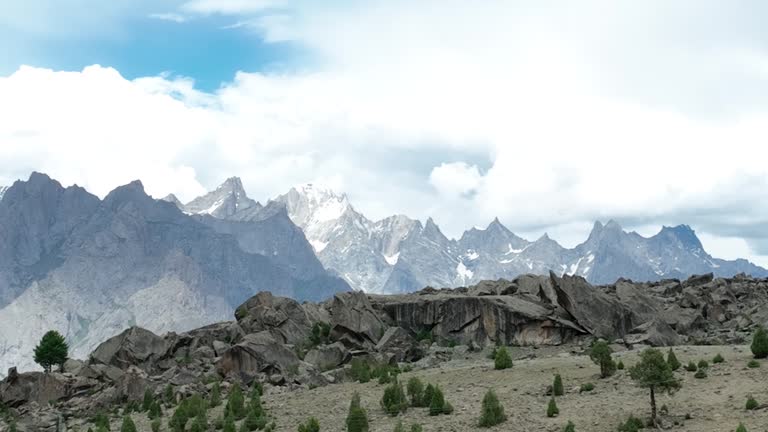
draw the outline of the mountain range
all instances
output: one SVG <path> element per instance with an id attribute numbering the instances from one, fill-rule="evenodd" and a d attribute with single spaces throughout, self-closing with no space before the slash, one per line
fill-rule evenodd
<path id="1" fill-rule="evenodd" d="M 400 214 L 373 222 L 357 210 L 345 195 L 311 184 L 296 187 L 262 204 L 248 197 L 241 180 L 233 176 L 216 189 L 185 204 L 173 195 L 160 199 L 150 198 L 139 181 L 115 189 L 102 200 L 76 185 L 66 188 L 44 174 L 33 173 L 27 181 L 18 181 L 9 188 L 0 188 L 0 371 L 14 364 L 25 370 L 33 367 L 30 351 L 43 333 L 53 327 L 66 335 L 75 357 L 85 355 L 98 343 L 135 324 L 159 333 L 197 327 L 229 318 L 235 307 L 257 292 L 267 290 L 301 300 L 322 300 L 349 288 L 374 293 L 403 293 L 423 288 L 468 286 L 483 280 L 515 277 L 527 273 L 581 276 L 594 284 L 608 284 L 622 277 L 639 281 L 679 278 L 710 272 L 719 277 L 743 273 L 767 277 L 768 271 L 745 260 L 726 261 L 709 256 L 690 226 L 663 227 L 657 235 L 648 238 L 623 230 L 616 222 L 596 223 L 587 240 L 572 249 L 563 247 L 546 235 L 532 242 L 516 235 L 495 218 L 485 229 L 471 228 L 456 240 L 446 237 L 432 218 L 422 222 Z"/>
<path id="2" fill-rule="evenodd" d="M 168 202 L 154 199 L 146 194 L 140 181 L 114 189 L 102 200 L 76 185 L 67 188 L 43 174 L 33 173 L 28 181 L 18 181 L 5 192 L 0 203 L 0 371 L 17 364 L 22 369 L 32 368 L 31 349 L 47 329 L 57 329 L 66 336 L 75 357 L 87 354 L 97 343 L 120 332 L 130 325 L 139 325 L 157 332 L 177 331 L 228 319 L 236 306 L 260 290 L 303 300 L 323 300 L 336 292 L 349 290 L 349 284 L 325 271 L 299 228 L 293 224 L 282 206 L 272 205 L 239 220 L 222 220 L 209 215 L 187 215 Z"/>
<path id="3" fill-rule="evenodd" d="M 532 273 L 539 274 L 578 275 L 595 284 L 609 284 L 622 277 L 638 281 L 652 281 L 669 278 L 685 278 L 694 274 L 712 273 L 716 276 L 729 277 L 739 273 L 746 273 L 758 277 L 768 276 L 767 270 L 742 259 L 730 261 L 715 258 L 707 253 L 693 230 L 688 226 L 663 227 L 658 234 L 647 238 L 633 232 L 625 232 L 615 220 L 604 224 L 596 222 L 588 238 L 574 248 L 565 248 L 545 234 L 533 242 L 516 235 L 495 218 L 485 229 L 471 228 L 456 240 L 446 237 L 431 217 L 424 223 L 400 214 L 377 221 L 369 220 L 351 204 L 347 196 L 316 185 L 308 184 L 293 188 L 285 194 L 268 201 L 267 208 L 281 203 L 292 221 L 301 228 L 322 264 L 349 283 L 352 288 L 374 293 L 393 293 L 414 291 L 426 286 L 441 287 L 467 286 L 486 280 L 502 278 L 511 279 L 521 274 Z M 184 212 L 231 221 L 242 219 L 242 215 L 261 211 L 262 205 L 249 198 L 238 179 L 230 179 L 216 190 L 185 205 L 175 201 Z"/>

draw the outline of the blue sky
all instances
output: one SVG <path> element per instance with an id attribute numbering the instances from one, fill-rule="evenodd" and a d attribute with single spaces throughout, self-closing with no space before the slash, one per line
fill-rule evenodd
<path id="1" fill-rule="evenodd" d="M 333 0 L 7 0 L 0 3 L 0 179 L 5 185 L 38 169 L 68 184 L 78 183 L 101 195 L 138 177 L 155 197 L 172 192 L 187 200 L 238 174 L 254 198 L 264 201 L 299 183 L 322 183 L 347 193 L 358 208 L 374 219 L 401 212 L 422 219 L 432 216 L 450 236 L 497 217 L 514 231 L 533 239 L 546 231 L 568 246 L 584 238 L 595 220 L 617 219 L 626 227 L 649 235 L 664 225 L 690 224 L 702 237 L 706 247 L 724 258 L 745 256 L 768 266 L 768 153 L 764 140 L 768 114 L 768 3 L 759 0 L 731 2 L 708 0 L 589 1 Z"/>
<path id="2" fill-rule="evenodd" d="M 22 64 L 61 70 L 80 70 L 89 65 L 98 64 L 115 68 L 126 78 L 131 79 L 165 73 L 193 78 L 197 88 L 206 91 L 214 91 L 223 83 L 231 81 L 237 72 L 277 71 L 307 67 L 313 62 L 311 53 L 299 44 L 289 41 L 266 43 L 260 34 L 247 27 L 231 27 L 238 22 L 234 18 L 215 15 L 199 17 L 183 22 L 143 15 L 127 17 L 119 23 L 122 30 L 93 37 L 85 35 L 63 35 L 57 36 L 16 33 L 15 43 L 24 49 L 11 49 L 0 64 L 0 74 L 7 75 L 13 72 Z M 0 34 L 7 34 L 7 27 Z"/>

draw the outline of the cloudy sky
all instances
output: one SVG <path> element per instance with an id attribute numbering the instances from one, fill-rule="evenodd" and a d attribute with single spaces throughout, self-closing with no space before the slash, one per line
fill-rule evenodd
<path id="1" fill-rule="evenodd" d="M 568 247 L 585 238 L 594 220 L 617 219 L 625 228 L 652 235 L 662 225 L 690 224 L 710 251 L 723 258 L 745 257 L 768 266 L 768 29 L 768 3 L 761 1 L 594 1 L 320 0 L 7 0 L 0 3 L 0 163 L 0 185 L 28 176 L 31 170 L 44 171 L 65 184 L 77 183 L 102 196 L 114 187 L 139 178 L 154 197 L 173 192 L 186 201 L 234 175 L 241 176 L 251 196 L 263 201 L 299 183 L 318 182 L 347 193 L 355 206 L 373 219 L 400 212 L 419 218 L 433 217 L 453 237 L 472 225 L 485 225 L 495 216 L 516 232 L 533 239 L 546 231 Z"/>

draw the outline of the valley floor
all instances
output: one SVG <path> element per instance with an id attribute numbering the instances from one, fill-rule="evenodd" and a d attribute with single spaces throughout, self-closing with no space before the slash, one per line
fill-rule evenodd
<path id="1" fill-rule="evenodd" d="M 414 422 L 422 424 L 425 432 L 485 430 L 525 432 L 536 431 L 561 431 L 570 419 L 576 426 L 576 431 L 602 432 L 615 431 L 619 423 L 630 415 L 647 418 L 650 413 L 648 391 L 634 386 L 626 369 L 607 379 L 600 379 L 597 368 L 586 355 L 571 354 L 567 349 L 513 349 L 513 354 L 518 358 L 534 352 L 537 358 L 516 360 L 512 370 L 494 371 L 492 362 L 480 353 L 470 354 L 443 364 L 438 368 L 410 372 L 401 375 L 402 383 L 413 375 L 440 386 L 456 411 L 450 416 L 430 417 L 425 409 L 409 409 L 405 414 L 395 418 L 384 415 L 379 403 L 385 386 L 374 383 L 347 383 L 306 390 L 267 394 L 264 400 L 265 406 L 278 421 L 278 431 L 296 431 L 299 423 L 311 416 L 318 418 L 323 432 L 342 432 L 350 399 L 355 391 L 360 391 L 363 407 L 367 408 L 372 432 L 391 432 L 400 419 L 408 427 Z M 748 346 L 684 346 L 675 348 L 678 359 L 684 364 L 702 359 L 709 361 L 708 378 L 698 379 L 682 369 L 675 374 L 683 380 L 683 388 L 672 396 L 659 395 L 658 406 L 666 405 L 669 410 L 669 421 L 678 420 L 681 424 L 672 428 L 677 431 L 733 431 L 742 421 L 749 431 L 768 431 L 768 409 L 745 411 L 746 397 L 751 394 L 760 404 L 768 402 L 768 362 L 762 362 L 761 368 L 749 369 L 745 366 L 752 357 Z M 508 418 L 506 423 L 490 429 L 479 429 L 476 424 L 483 397 L 488 388 L 494 389 L 505 408 Z M 555 373 L 562 374 L 566 394 L 557 400 L 561 416 L 547 419 L 545 412 L 549 397 L 544 394 Z M 638 351 L 626 351 L 614 355 L 629 367 L 637 361 Z M 593 383 L 595 388 L 592 392 L 578 393 L 579 386 L 586 383 Z M 726 359 L 725 363 L 712 364 L 711 360 L 718 352 Z"/>

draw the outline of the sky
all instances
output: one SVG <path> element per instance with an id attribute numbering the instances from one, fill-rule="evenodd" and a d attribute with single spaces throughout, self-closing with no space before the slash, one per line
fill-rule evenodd
<path id="1" fill-rule="evenodd" d="M 495 216 L 516 233 L 532 239 L 546 232 L 568 247 L 585 239 L 595 220 L 615 219 L 626 229 L 652 235 L 663 225 L 691 224 L 710 253 L 723 258 L 743 257 L 768 266 L 768 33 L 768 3 L 760 1 L 593 1 L 323 0 L 5 0 L 0 3 L 0 151 L 0 185 L 9 184 L 36 169 L 66 184 L 78 184 L 101 196 L 117 186 L 139 178 L 156 198 L 172 192 L 187 202 L 231 176 L 240 176 L 252 198 L 265 201 L 300 183 L 320 183 L 347 194 L 358 209 L 373 219 L 399 213 L 422 219 L 432 216 L 450 237 L 472 226 L 486 226 Z"/>

